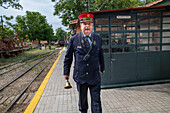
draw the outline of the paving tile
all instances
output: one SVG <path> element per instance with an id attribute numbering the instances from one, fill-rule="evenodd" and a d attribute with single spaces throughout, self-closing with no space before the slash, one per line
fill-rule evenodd
<path id="1" fill-rule="evenodd" d="M 103 113 L 160 113 L 166 113 L 170 112 L 170 83 L 165 83 L 167 84 L 148 85 L 144 86 L 128 87 L 120 88 L 106 89 L 102 89 L 101 94 L 102 105 Z M 76 87 L 76 85 L 71 76 L 70 78 L 70 82 L 72 86 L 72 89 L 68 89 L 68 90 L 64 89 L 64 88 L 66 81 L 64 80 L 63 73 L 63 62 L 66 51 L 67 50 L 64 50 L 52 74 L 40 100 L 34 112 L 35 113 L 79 113 L 78 106 L 78 93 Z M 88 99 L 89 105 L 88 113 L 91 113 L 90 96 L 91 95 L 88 95 Z M 73 66 L 71 69 L 70 75 L 74 74 L 73 73 Z"/>

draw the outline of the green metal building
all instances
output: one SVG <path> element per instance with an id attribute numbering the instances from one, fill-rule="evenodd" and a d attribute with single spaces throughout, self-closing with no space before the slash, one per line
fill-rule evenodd
<path id="1" fill-rule="evenodd" d="M 101 75 L 102 77 L 102 88 L 116 87 L 137 85 L 157 83 L 170 82 L 170 5 L 164 5 L 162 6 L 143 7 L 133 8 L 121 9 L 101 11 L 94 11 L 89 13 L 94 14 L 94 27 L 93 31 L 101 36 L 103 40 L 103 47 L 105 62 L 105 68 L 106 66 L 105 74 Z"/>

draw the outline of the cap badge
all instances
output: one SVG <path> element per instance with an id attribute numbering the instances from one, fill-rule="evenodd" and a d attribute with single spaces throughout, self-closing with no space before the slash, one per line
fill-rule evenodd
<path id="1" fill-rule="evenodd" d="M 87 13 L 87 17 L 90 17 L 89 13 L 88 15 Z"/>

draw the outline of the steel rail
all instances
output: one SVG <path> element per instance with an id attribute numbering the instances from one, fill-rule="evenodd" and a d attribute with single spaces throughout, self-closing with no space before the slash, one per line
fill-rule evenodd
<path id="1" fill-rule="evenodd" d="M 15 78 L 15 79 L 11 81 L 2 87 L 0 88 L 0 92 L 1 91 L 8 86 L 21 77 L 28 72 L 34 67 L 44 60 L 45 59 L 52 54 L 54 53 L 52 53 L 48 55 L 37 63 L 35 64 L 23 73 Z"/>
<path id="2" fill-rule="evenodd" d="M 25 92 L 28 88 L 34 81 L 42 72 L 45 68 L 46 66 L 34 77 L 34 78 L 24 89 L 21 93 L 21 94 L 18 95 L 17 98 L 15 98 L 12 102 L 6 109 L 4 112 L 5 113 L 16 103 Z"/>
<path id="3" fill-rule="evenodd" d="M 5 113 L 11 109 L 13 105 L 17 102 L 26 91 L 28 88 L 34 81 L 42 72 L 47 66 L 47 64 L 34 78 L 24 89 L 21 93 L 21 94 L 17 96 L 18 97 L 14 99 L 11 104 L 7 107 L 3 113 Z M 58 54 L 60 52 L 57 52 L 54 56 Z M 53 58 L 54 58 L 54 57 L 53 56 Z"/>
<path id="4" fill-rule="evenodd" d="M 23 65 L 17 66 L 17 67 L 12 69 L 0 74 L 0 76 L 11 71 L 16 69 L 26 64 L 21 64 Z M 40 59 L 46 57 L 46 54 L 42 54 L 40 55 L 41 57 L 33 60 L 31 61 L 35 61 Z M 29 58 L 31 59 L 24 60 L 23 62 L 29 60 L 34 58 Z M 34 57 L 40 56 L 38 55 Z M 47 55 L 49 53 L 48 51 Z M 43 55 L 45 56 L 42 56 Z"/>
<path id="5" fill-rule="evenodd" d="M 1 70 L 5 68 L 10 67 L 19 63 L 24 62 L 26 61 L 34 58 L 41 55 L 45 55 L 49 53 L 51 52 L 49 52 L 47 53 L 46 53 L 38 55 L 33 56 L 22 60 L 12 64 L 2 67 L 0 69 Z"/>

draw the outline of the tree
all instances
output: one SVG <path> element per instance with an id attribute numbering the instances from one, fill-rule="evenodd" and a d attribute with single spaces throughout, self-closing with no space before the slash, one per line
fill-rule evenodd
<path id="1" fill-rule="evenodd" d="M 19 4 L 19 0 L 1 0 L 0 2 L 0 6 L 6 9 L 8 9 L 10 7 L 17 9 L 23 9 L 23 7 Z"/>
<path id="2" fill-rule="evenodd" d="M 14 31 L 13 30 L 14 24 L 13 24 L 10 22 L 9 21 L 13 19 L 13 16 L 8 17 L 4 15 L 3 14 L 2 19 L 0 23 L 0 38 L 5 37 L 9 37 L 14 35 Z M 3 22 L 3 32 L 2 29 L 2 20 Z"/>
<path id="3" fill-rule="evenodd" d="M 64 41 L 67 35 L 67 31 L 66 33 L 61 27 L 57 29 L 56 30 L 56 34 L 57 40 L 64 39 Z"/>
<path id="4" fill-rule="evenodd" d="M 54 11 L 55 9 L 54 15 L 58 15 L 62 20 L 62 24 L 65 26 L 67 26 L 71 20 L 77 19 L 79 14 L 82 12 L 86 12 L 86 2 L 89 0 L 58 0 L 57 2 L 55 1 L 57 0 L 52 0 L 52 2 L 55 2 L 57 3 L 54 5 Z M 147 1 L 135 0 L 90 0 L 91 7 L 91 11 L 108 10 L 114 9 L 129 8 L 141 6 L 145 5 L 145 2 Z M 147 0 L 148 2 L 149 3 L 154 1 L 156 0 Z"/>
<path id="5" fill-rule="evenodd" d="M 47 22 L 46 17 L 42 15 L 38 12 L 32 12 L 26 11 L 26 15 L 24 16 L 17 16 L 16 19 L 17 24 L 15 26 L 15 30 L 19 30 L 21 32 L 20 37 L 26 38 L 30 40 L 45 40 L 49 41 L 53 40 L 54 35 L 52 27 L 52 25 L 49 25 Z"/>

